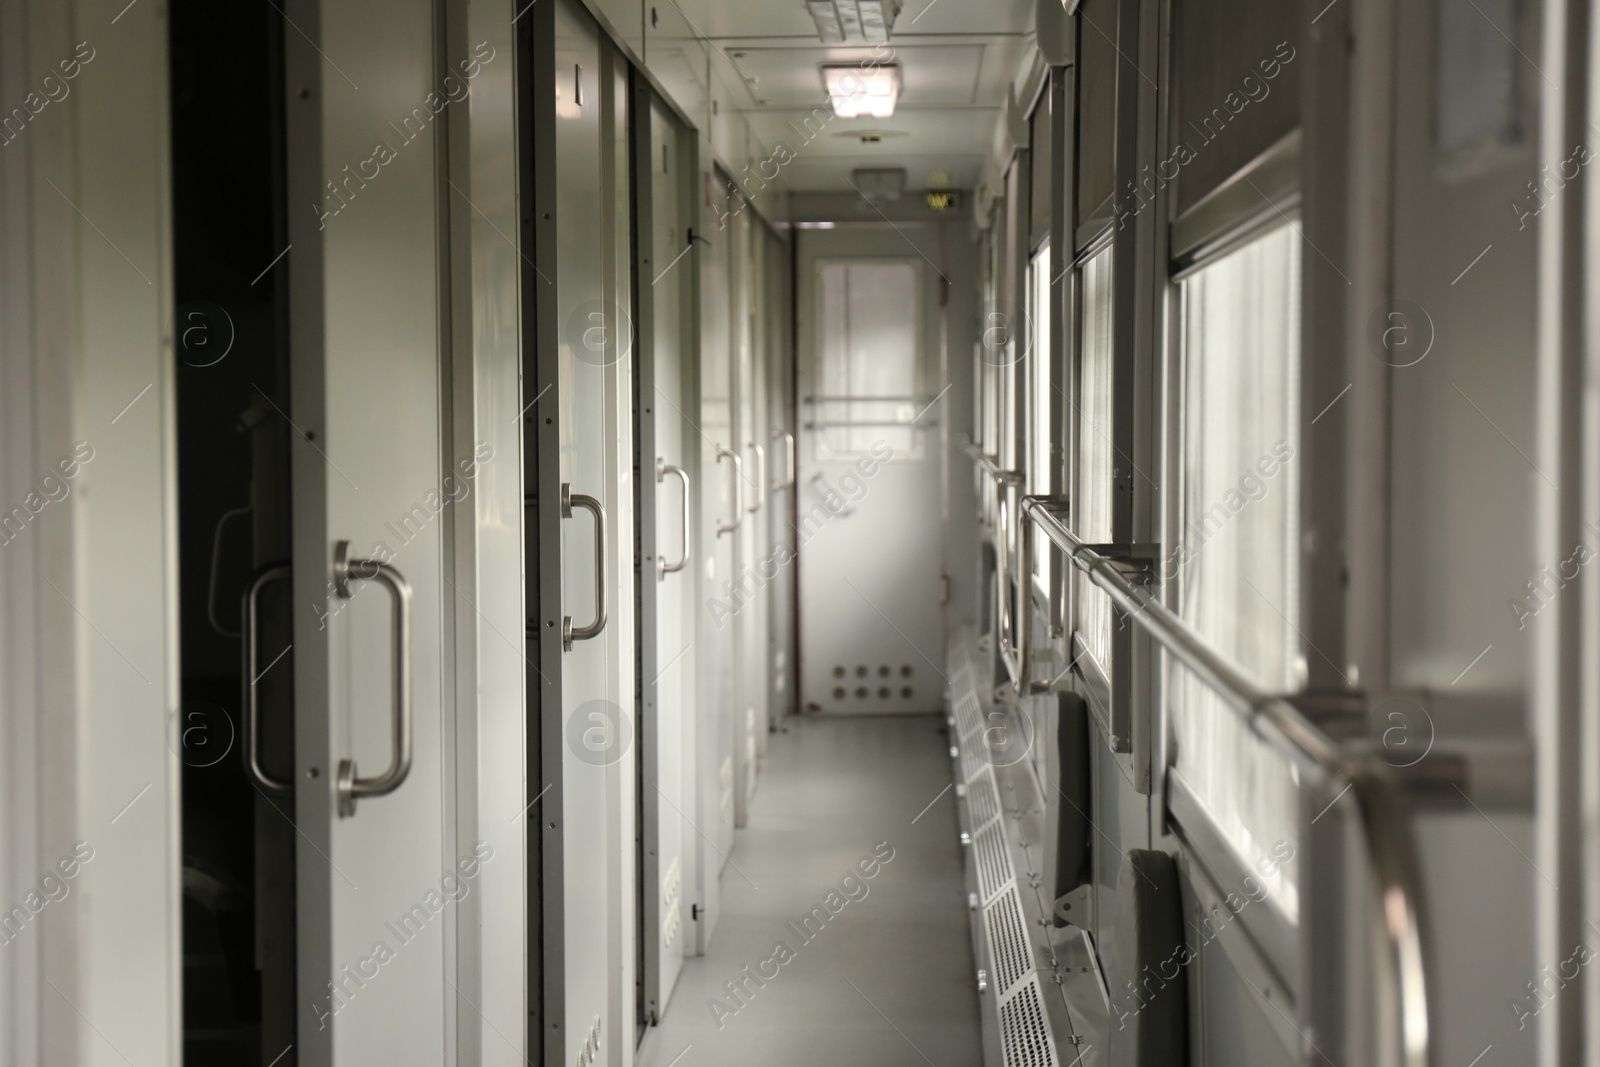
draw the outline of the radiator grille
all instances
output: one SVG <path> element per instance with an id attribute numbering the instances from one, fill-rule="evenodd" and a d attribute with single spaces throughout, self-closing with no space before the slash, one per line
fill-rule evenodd
<path id="1" fill-rule="evenodd" d="M 1003 1067 L 1058 1067 L 1058 1062 L 1046 1020 L 1038 980 L 1035 973 L 1000 1007 Z"/>
<path id="2" fill-rule="evenodd" d="M 973 835 L 973 846 L 980 895 L 986 905 L 1008 884 L 1013 881 L 1012 865 L 1000 823 L 996 822 Z"/>
<path id="3" fill-rule="evenodd" d="M 1000 816 L 1000 806 L 991 771 L 985 769 L 968 785 L 967 800 L 973 828 L 982 828 Z"/>
<path id="4" fill-rule="evenodd" d="M 985 759 L 980 736 L 963 742 L 960 753 L 961 781 L 970 784 L 990 766 Z"/>
<path id="5" fill-rule="evenodd" d="M 986 930 L 996 974 L 998 992 L 1003 995 L 1025 977 L 1033 973 L 1033 963 L 1030 945 L 1017 893 L 1013 889 L 1003 893 L 985 911 Z"/>

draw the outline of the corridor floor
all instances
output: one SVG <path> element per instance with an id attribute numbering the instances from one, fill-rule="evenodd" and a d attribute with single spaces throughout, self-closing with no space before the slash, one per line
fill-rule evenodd
<path id="1" fill-rule="evenodd" d="M 976 986 L 946 732 L 940 716 L 788 719 L 785 732 L 773 735 L 746 829 L 739 831 L 723 881 L 723 910 L 707 956 L 687 959 L 660 1026 L 648 1034 L 640 1062 L 645 1067 L 975 1067 L 982 1063 Z M 760 985 L 744 977 L 744 966 L 775 975 Z M 742 1005 L 724 987 L 743 982 Z M 801 926 L 816 907 L 828 918 Z M 780 941 L 791 951 L 774 953 Z"/>

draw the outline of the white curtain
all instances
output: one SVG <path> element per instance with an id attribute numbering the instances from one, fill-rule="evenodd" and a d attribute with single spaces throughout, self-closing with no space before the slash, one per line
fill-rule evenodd
<path id="1" fill-rule="evenodd" d="M 1216 648 L 1271 692 L 1291 692 L 1304 684 L 1298 633 L 1299 365 L 1299 283 L 1302 239 L 1296 227 L 1285 226 L 1216 262 L 1183 282 L 1184 414 L 1180 551 L 1162 559 L 1165 577 L 1176 582 L 1180 613 Z M 1289 847 L 1297 851 L 1297 789 L 1292 766 L 1253 736 L 1237 715 L 1182 667 L 1173 666 L 1170 674 L 1177 753 L 1176 765 L 1279 907 L 1291 920 L 1297 916 L 1296 864 L 1275 865 Z"/>
<path id="2" fill-rule="evenodd" d="M 1079 480 L 1073 525 L 1079 536 L 1092 543 L 1105 543 L 1112 539 L 1112 508 L 1115 459 L 1112 434 L 1112 248 L 1108 246 L 1083 265 L 1080 276 L 1082 315 L 1080 391 L 1077 407 L 1079 460 Z M 1102 673 L 1108 676 L 1113 607 L 1107 595 L 1078 572 L 1073 576 L 1076 583 L 1076 630 L 1084 646 L 1083 654 L 1095 661 Z"/>
<path id="3" fill-rule="evenodd" d="M 1050 418 L 1056 385 L 1049 344 L 1052 311 L 1050 303 L 1051 261 L 1050 249 L 1047 243 L 1033 259 L 1030 269 L 1030 323 L 1031 342 L 1027 356 L 1031 385 L 1031 439 L 1029 475 L 1029 491 L 1038 495 L 1055 492 L 1056 465 L 1051 456 L 1053 429 Z M 1041 594 L 1048 596 L 1050 591 L 1050 543 L 1043 531 L 1032 529 L 1034 540 L 1034 576 Z"/>

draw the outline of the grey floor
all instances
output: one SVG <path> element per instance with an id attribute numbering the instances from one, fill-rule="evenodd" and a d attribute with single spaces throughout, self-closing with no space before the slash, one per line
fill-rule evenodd
<path id="1" fill-rule="evenodd" d="M 773 735 L 747 829 L 740 830 L 723 881 L 724 909 L 708 955 L 688 960 L 659 1027 L 648 1032 L 641 1067 L 815 1067 L 981 1067 L 978 1004 L 946 733 L 942 717 L 916 717 L 789 719 L 786 733 Z M 860 899 L 848 902 L 804 944 L 786 924 L 798 922 L 884 841 L 894 854 L 870 881 L 846 887 Z M 794 950 L 788 961 L 735 1012 L 719 1018 L 709 1007 L 711 997 L 737 1008 L 722 986 L 772 957 L 779 940 Z"/>

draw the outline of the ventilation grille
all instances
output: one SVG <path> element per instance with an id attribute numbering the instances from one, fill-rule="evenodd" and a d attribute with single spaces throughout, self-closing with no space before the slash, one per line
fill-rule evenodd
<path id="1" fill-rule="evenodd" d="M 952 677 L 953 709 L 958 735 L 963 742 L 974 739 L 981 728 L 981 707 L 977 692 L 976 678 L 970 652 L 963 642 L 959 648 L 956 665 Z"/>
<path id="2" fill-rule="evenodd" d="M 673 946 L 681 924 L 681 918 L 679 906 L 682 881 L 680 861 L 679 857 L 674 857 L 666 872 L 662 875 L 661 914 L 661 936 L 663 947 L 669 948 Z"/>
<path id="3" fill-rule="evenodd" d="M 971 825 L 975 828 L 981 828 L 998 818 L 1000 811 L 998 796 L 994 784 L 992 774 L 986 770 L 971 781 L 967 795 L 968 808 L 971 818 Z"/>
<path id="4" fill-rule="evenodd" d="M 973 843 L 979 890 L 985 904 L 991 901 L 1013 878 L 1011 861 L 1000 824 L 996 823 L 974 834 Z"/>
<path id="5" fill-rule="evenodd" d="M 985 912 L 985 922 L 990 950 L 996 973 L 998 991 L 1003 995 L 1034 970 L 1030 944 L 1021 911 L 1019 898 L 1014 889 L 1003 893 Z"/>
<path id="6" fill-rule="evenodd" d="M 979 703 L 969 681 L 961 686 L 962 696 L 958 699 L 955 707 L 956 727 L 960 738 L 965 742 L 970 741 L 976 743 L 981 729 L 981 720 Z"/>
<path id="7" fill-rule="evenodd" d="M 1037 975 L 1033 973 L 1000 1008 L 1003 1067 L 1059 1067 L 1056 1053 L 1046 1021 Z"/>
<path id="8" fill-rule="evenodd" d="M 980 737 L 975 737 L 963 741 L 960 752 L 961 772 L 961 780 L 965 783 L 972 784 L 989 766 L 983 755 L 984 751 Z"/>

